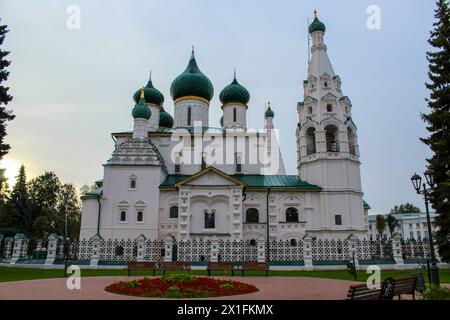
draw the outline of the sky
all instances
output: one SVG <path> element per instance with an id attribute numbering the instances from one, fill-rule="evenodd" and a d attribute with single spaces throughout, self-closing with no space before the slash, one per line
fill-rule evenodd
<path id="1" fill-rule="evenodd" d="M 422 199 L 413 191 L 410 178 L 414 172 L 422 173 L 431 152 L 419 139 L 428 135 L 420 114 L 427 111 L 425 99 L 429 94 L 424 85 L 427 80 L 426 50 L 431 50 L 427 42 L 434 19 L 434 1 L 412 0 L 271 1 L 251 0 L 120 1 L 44 0 L 1 0 L 0 5 L 0 18 L 10 29 L 3 47 L 10 52 L 10 77 L 6 83 L 14 99 L 8 106 L 17 117 L 8 124 L 6 141 L 12 148 L 0 165 L 6 168 L 8 178 L 13 182 L 21 163 L 25 165 L 29 179 L 48 171 L 54 171 L 63 182 L 71 182 L 80 187 L 102 178 L 103 165 L 113 152 L 113 141 L 109 133 L 132 130 L 132 94 L 145 84 L 151 70 L 153 83 L 165 96 L 164 108 L 173 115 L 173 103 L 170 97 L 170 83 L 185 69 L 193 44 L 199 68 L 212 80 L 215 91 L 210 107 L 210 126 L 218 126 L 221 110 L 218 97 L 221 90 L 232 81 L 234 67 L 239 81 L 251 94 L 247 115 L 249 128 L 263 128 L 265 104 L 269 100 L 275 113 L 274 124 L 279 130 L 282 152 L 287 174 L 297 174 L 295 132 L 298 117 L 296 111 L 297 102 L 303 100 L 302 81 L 306 79 L 308 58 L 307 19 L 311 20 L 313 10 L 317 9 L 320 20 L 326 24 L 325 40 L 334 70 L 341 77 L 343 93 L 351 98 L 353 119 L 357 124 L 364 198 L 372 207 L 371 212 L 387 212 L 396 204 L 411 202 L 423 209 Z M 380 8 L 380 29 L 368 29 L 367 22 L 371 15 L 366 11 L 371 4 Z M 73 12 L 66 13 L 71 4 L 80 9 L 80 29 L 68 28 L 67 23 Z"/>

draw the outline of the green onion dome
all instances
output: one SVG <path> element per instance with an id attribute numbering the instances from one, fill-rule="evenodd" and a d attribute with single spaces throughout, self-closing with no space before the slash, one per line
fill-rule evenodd
<path id="1" fill-rule="evenodd" d="M 314 32 L 318 31 L 325 32 L 326 30 L 324 23 L 323 23 L 318 19 L 317 15 L 317 11 L 315 9 L 314 14 L 314 19 L 312 23 L 310 24 L 309 29 L 309 33 L 311 34 Z"/>
<path id="2" fill-rule="evenodd" d="M 270 106 L 270 103 L 269 106 L 265 112 L 265 118 L 274 118 L 274 113 Z"/>
<path id="3" fill-rule="evenodd" d="M 236 74 L 234 74 L 234 78 L 231 84 L 230 84 L 224 88 L 221 92 L 219 97 L 222 104 L 230 103 L 235 102 L 245 104 L 249 103 L 250 95 L 247 89 L 240 84 L 238 82 L 236 78 Z"/>
<path id="4" fill-rule="evenodd" d="M 194 54 L 194 50 L 192 49 L 191 57 L 187 67 L 184 72 L 175 78 L 171 85 L 170 92 L 173 100 L 179 99 L 178 98 L 191 96 L 200 97 L 209 101 L 212 99 L 214 92 L 213 86 L 211 82 L 208 77 L 201 72 L 197 65 L 196 60 Z"/>
<path id="5" fill-rule="evenodd" d="M 154 104 L 159 106 L 163 106 L 162 105 L 164 101 L 164 97 L 162 93 L 157 89 L 153 86 L 151 78 L 151 73 L 147 84 L 144 88 L 144 98 L 146 103 Z M 139 102 L 141 89 L 138 89 L 133 96 L 134 101 L 137 103 Z"/>
<path id="6" fill-rule="evenodd" d="M 172 128 L 174 123 L 174 121 L 171 115 L 164 110 L 164 108 L 161 108 L 160 112 L 159 121 L 159 127 L 166 128 Z"/>
<path id="7" fill-rule="evenodd" d="M 139 118 L 149 120 L 151 116 L 151 112 L 149 108 L 146 104 L 144 98 L 145 94 L 144 93 L 144 89 L 145 88 L 141 89 L 141 93 L 139 102 L 135 105 L 132 111 L 132 115 L 134 119 L 138 119 Z"/>

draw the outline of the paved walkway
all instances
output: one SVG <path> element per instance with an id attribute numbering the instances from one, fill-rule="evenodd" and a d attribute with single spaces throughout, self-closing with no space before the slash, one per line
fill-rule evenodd
<path id="1" fill-rule="evenodd" d="M 139 298 L 113 294 L 105 291 L 104 288 L 112 283 L 141 277 L 106 276 L 102 277 L 86 277 L 81 279 L 81 290 L 69 290 L 66 286 L 66 279 L 60 278 L 11 282 L 0 283 L 0 300 L 16 299 L 23 300 L 113 300 L 140 299 L 150 299 L 148 298 Z M 233 277 L 232 279 L 254 285 L 261 290 L 251 294 L 214 298 L 222 300 L 242 299 L 257 300 L 267 299 L 274 300 L 340 300 L 345 299 L 349 286 L 356 282 L 330 279 L 291 277 Z"/>

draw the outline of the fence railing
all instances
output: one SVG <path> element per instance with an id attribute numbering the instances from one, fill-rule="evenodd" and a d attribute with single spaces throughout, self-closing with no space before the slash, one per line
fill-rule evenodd
<path id="1" fill-rule="evenodd" d="M 258 240 L 244 241 L 219 240 L 215 238 L 203 240 L 176 241 L 172 239 L 166 240 L 149 240 L 141 236 L 136 239 L 102 239 L 98 235 L 88 240 L 66 240 L 53 234 L 47 239 L 28 239 L 19 237 L 0 239 L 0 262 L 15 264 L 25 263 L 46 264 L 63 264 L 67 259 L 71 264 L 102 265 L 125 264 L 129 261 L 185 261 L 200 264 L 205 264 L 209 261 L 233 261 L 239 263 L 245 261 L 269 261 L 275 264 L 292 264 L 308 266 L 333 265 L 344 265 L 354 259 L 357 264 L 395 264 L 422 263 L 431 258 L 428 240 L 405 240 L 401 239 L 379 240 L 370 240 L 348 239 L 343 240 L 327 239 L 314 239 L 310 237 L 299 239 L 272 241 Z"/>

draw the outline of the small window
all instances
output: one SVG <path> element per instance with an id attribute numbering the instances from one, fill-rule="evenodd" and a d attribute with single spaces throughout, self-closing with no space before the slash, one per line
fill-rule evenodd
<path id="1" fill-rule="evenodd" d="M 178 206 L 174 206 L 170 207 L 169 219 L 170 218 L 178 218 Z"/>
<path id="2" fill-rule="evenodd" d="M 233 108 L 233 122 L 237 122 L 237 112 L 236 108 Z"/>
<path id="3" fill-rule="evenodd" d="M 133 179 L 131 180 L 130 181 L 130 188 L 132 189 L 136 189 L 136 181 L 137 180 Z"/>
<path id="4" fill-rule="evenodd" d="M 324 83 L 324 87 L 327 88 L 328 86 L 328 84 L 326 80 Z"/>
<path id="5" fill-rule="evenodd" d="M 251 239 L 249 243 L 251 246 L 256 246 L 256 240 L 255 239 Z"/>
<path id="6" fill-rule="evenodd" d="M 342 216 L 340 215 L 335 215 L 335 225 L 342 225 Z"/>
<path id="7" fill-rule="evenodd" d="M 143 220 L 143 213 L 142 211 L 138 211 L 137 214 L 137 220 L 138 222 L 142 222 Z"/>
<path id="8" fill-rule="evenodd" d="M 312 106 L 309 106 L 308 109 L 308 113 L 311 114 L 312 114 L 313 110 Z"/>
<path id="9" fill-rule="evenodd" d="M 293 207 L 290 207 L 286 209 L 286 222 L 298 222 L 298 211 L 297 209 Z"/>
<path id="10" fill-rule="evenodd" d="M 421 240 L 419 239 L 423 238 L 421 236 L 421 231 L 417 231 L 417 239 Z"/>
<path id="11" fill-rule="evenodd" d="M 205 212 L 205 228 L 208 229 L 214 229 L 215 227 L 215 213 L 213 212 Z"/>
<path id="12" fill-rule="evenodd" d="M 126 213 L 125 211 L 121 211 L 120 214 L 120 221 L 122 221 L 122 222 L 126 221 Z"/>
<path id="13" fill-rule="evenodd" d="M 290 241 L 290 245 L 293 246 L 297 246 L 297 240 L 295 239 L 291 239 Z"/>
<path id="14" fill-rule="evenodd" d="M 414 234 L 413 231 L 410 231 L 409 236 L 410 239 L 413 239 L 414 238 Z"/>
<path id="15" fill-rule="evenodd" d="M 246 222 L 249 223 L 258 223 L 259 221 L 259 213 L 257 209 L 255 208 L 248 208 L 246 212 Z"/>
<path id="16" fill-rule="evenodd" d="M 179 163 L 175 163 L 175 168 L 174 169 L 175 173 L 180 173 L 180 164 Z"/>
<path id="17" fill-rule="evenodd" d="M 187 111 L 187 125 L 190 126 L 191 126 L 192 111 L 190 106 L 189 108 L 188 106 Z"/>
<path id="18" fill-rule="evenodd" d="M 345 113 L 348 113 L 348 106 L 345 106 Z"/>
<path id="19" fill-rule="evenodd" d="M 327 112 L 332 112 L 333 109 L 332 104 L 327 104 L 326 108 L 327 110 Z"/>

